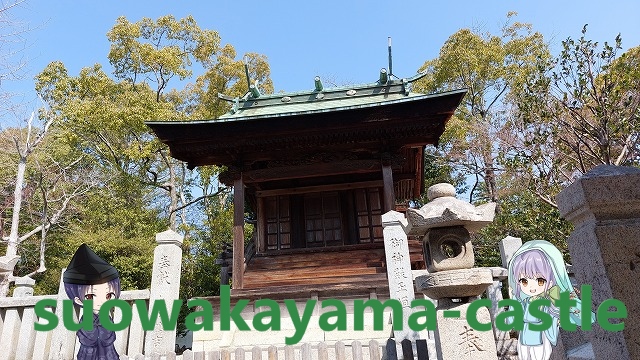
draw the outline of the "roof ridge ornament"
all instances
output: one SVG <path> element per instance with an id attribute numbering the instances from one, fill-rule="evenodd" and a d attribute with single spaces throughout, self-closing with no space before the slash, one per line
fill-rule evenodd
<path id="1" fill-rule="evenodd" d="M 380 71 L 380 75 L 379 80 L 378 82 L 382 85 L 386 84 L 389 79 L 388 75 L 387 74 L 387 70 L 384 68 L 383 67 Z"/>
<path id="2" fill-rule="evenodd" d="M 316 92 L 320 92 L 323 91 L 323 84 L 322 84 L 320 76 L 315 76 L 314 80 L 315 90 Z"/>

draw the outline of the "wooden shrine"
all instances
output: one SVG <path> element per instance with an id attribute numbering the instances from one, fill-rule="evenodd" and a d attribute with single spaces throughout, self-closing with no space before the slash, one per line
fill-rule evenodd
<path id="1" fill-rule="evenodd" d="M 433 94 L 418 94 L 410 91 L 411 83 L 424 74 L 405 79 L 393 78 L 382 71 L 379 81 L 369 84 L 325 89 L 317 77 L 314 90 L 293 93 L 262 95 L 254 87 L 242 98 L 221 97 L 232 103 L 232 110 L 217 119 L 198 121 L 156 121 L 147 123 L 161 141 L 169 146 L 172 157 L 186 162 L 190 168 L 205 165 L 226 166 L 220 177 L 221 182 L 234 187 L 234 221 L 232 294 L 250 296 L 282 295 L 308 288 L 337 290 L 352 287 L 387 287 L 381 215 L 390 210 L 402 211 L 410 199 L 417 199 L 423 191 L 424 146 L 437 143 L 447 123 L 465 94 L 465 90 Z M 245 254 L 243 227 L 246 213 L 255 214 L 256 225 L 251 244 L 255 252 Z M 416 240 L 412 245 L 412 261 L 417 268 L 424 265 L 421 244 Z"/>

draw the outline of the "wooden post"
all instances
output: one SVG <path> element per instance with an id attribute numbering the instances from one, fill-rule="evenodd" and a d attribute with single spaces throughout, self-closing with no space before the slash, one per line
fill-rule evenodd
<path id="1" fill-rule="evenodd" d="M 244 185 L 241 174 L 240 178 L 234 181 L 234 216 L 233 239 L 233 257 L 232 280 L 233 289 L 243 289 L 244 257 L 244 189 Z"/>
<path id="2" fill-rule="evenodd" d="M 257 237 L 255 246 L 258 253 L 262 253 L 266 251 L 267 247 L 266 234 L 265 230 L 266 228 L 266 221 L 265 202 L 263 197 L 258 197 L 257 200 L 257 225 L 256 223 L 257 229 Z"/>
<path id="3" fill-rule="evenodd" d="M 384 208 L 384 212 L 395 210 L 395 197 L 393 185 L 393 180 L 392 169 L 390 165 L 382 165 L 383 185 L 383 194 Z"/>

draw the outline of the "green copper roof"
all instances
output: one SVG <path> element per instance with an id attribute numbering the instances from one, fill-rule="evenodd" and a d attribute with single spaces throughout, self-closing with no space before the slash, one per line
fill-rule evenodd
<path id="1" fill-rule="evenodd" d="M 230 112 L 219 117 L 216 121 L 236 121 L 268 117 L 288 116 L 311 113 L 318 113 L 368 107 L 427 96 L 410 92 L 410 83 L 426 75 L 422 73 L 408 79 L 399 79 L 389 80 L 385 83 L 376 82 L 371 84 L 356 85 L 301 92 L 254 96 L 251 92 L 241 98 L 234 99 L 223 95 L 218 95 L 222 98 L 233 103 L 233 107 Z"/>

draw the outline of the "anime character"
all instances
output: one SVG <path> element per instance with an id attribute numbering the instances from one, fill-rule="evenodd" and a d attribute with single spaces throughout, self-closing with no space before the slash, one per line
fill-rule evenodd
<path id="1" fill-rule="evenodd" d="M 518 355 L 521 360 L 547 360 L 551 357 L 552 347 L 556 345 L 559 328 L 559 310 L 555 305 L 555 301 L 559 299 L 559 294 L 563 292 L 570 292 L 570 298 L 577 300 L 576 307 L 570 307 L 570 319 L 573 324 L 580 325 L 580 301 L 570 281 L 561 252 L 550 242 L 542 240 L 534 240 L 525 243 L 516 251 L 509 263 L 508 276 L 512 297 L 522 303 L 524 312 L 524 329 L 520 332 L 517 347 Z M 551 306 L 545 309 L 552 317 L 552 325 L 549 329 L 542 331 L 533 331 L 528 327 L 534 323 L 540 323 L 539 319 L 529 314 L 528 309 L 530 302 L 542 298 L 551 299 Z M 591 322 L 595 322 L 595 314 L 591 313 Z"/>
<path id="2" fill-rule="evenodd" d="M 94 253 L 86 244 L 82 244 L 77 250 L 63 275 L 65 290 L 69 298 L 74 301 L 75 305 L 81 307 L 83 306 L 83 300 L 93 300 L 93 308 L 91 312 L 87 309 L 83 308 L 83 316 L 93 316 L 93 330 L 89 331 L 81 329 L 76 332 L 81 346 L 77 356 L 77 360 L 118 360 L 119 356 L 114 347 L 114 342 L 116 337 L 115 332 L 108 330 L 101 326 L 98 315 L 101 305 L 108 300 L 120 297 L 120 283 L 119 274 L 116 269 Z"/>

